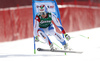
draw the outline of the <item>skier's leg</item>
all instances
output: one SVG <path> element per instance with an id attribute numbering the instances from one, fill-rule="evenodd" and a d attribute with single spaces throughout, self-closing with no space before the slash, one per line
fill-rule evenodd
<path id="1" fill-rule="evenodd" d="M 64 50 L 68 49 L 68 43 L 65 42 L 67 41 L 63 40 L 65 39 L 61 37 L 61 35 L 53 30 L 50 30 L 50 35 L 56 36 L 54 37 L 64 46 Z"/>
<path id="2" fill-rule="evenodd" d="M 65 43 L 67 42 L 63 39 L 65 38 L 62 38 L 60 34 L 56 32 L 54 27 L 52 23 L 48 28 L 49 32 L 49 34 L 55 36 L 56 39 L 63 45 L 67 44 Z"/>
<path id="3" fill-rule="evenodd" d="M 67 44 L 66 43 L 66 40 L 65 42 L 64 38 L 61 37 L 61 35 L 53 30 L 51 30 L 50 33 L 52 35 L 63 45 Z"/>
<path id="4" fill-rule="evenodd" d="M 44 29 L 43 28 L 39 28 L 38 31 L 38 33 L 43 40 L 45 40 L 49 45 L 51 49 L 52 47 L 52 43 L 49 38 L 45 33 Z"/>

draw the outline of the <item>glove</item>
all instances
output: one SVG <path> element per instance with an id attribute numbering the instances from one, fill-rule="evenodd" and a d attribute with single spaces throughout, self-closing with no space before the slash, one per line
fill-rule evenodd
<path id="1" fill-rule="evenodd" d="M 64 36 L 68 41 L 70 40 L 70 36 L 69 35 L 65 33 Z"/>
<path id="2" fill-rule="evenodd" d="M 36 43 L 37 42 L 39 42 L 39 39 L 37 35 L 35 38 Z"/>

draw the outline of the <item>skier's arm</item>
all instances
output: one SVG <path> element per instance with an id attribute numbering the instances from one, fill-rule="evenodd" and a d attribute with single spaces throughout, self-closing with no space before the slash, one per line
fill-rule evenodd
<path id="1" fill-rule="evenodd" d="M 70 40 L 70 36 L 67 34 L 66 33 L 64 29 L 57 18 L 55 14 L 52 13 L 52 19 L 53 21 L 56 25 L 61 31 L 64 35 L 67 40 Z"/>
<path id="2" fill-rule="evenodd" d="M 34 36 L 38 36 L 37 31 L 39 27 L 39 17 L 37 16 L 36 15 L 35 20 L 34 31 Z"/>
<path id="3" fill-rule="evenodd" d="M 39 42 L 37 41 L 39 41 L 37 30 L 38 31 L 39 26 L 39 22 L 40 20 L 38 16 L 36 16 L 35 19 L 34 31 L 35 41 Z"/>

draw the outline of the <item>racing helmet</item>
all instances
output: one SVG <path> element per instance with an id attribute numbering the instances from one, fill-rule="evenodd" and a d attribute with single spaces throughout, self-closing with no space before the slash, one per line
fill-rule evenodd
<path id="1" fill-rule="evenodd" d="M 46 14 L 48 11 L 48 9 L 46 5 L 40 5 L 39 10 L 39 14 L 42 15 L 46 15 Z"/>

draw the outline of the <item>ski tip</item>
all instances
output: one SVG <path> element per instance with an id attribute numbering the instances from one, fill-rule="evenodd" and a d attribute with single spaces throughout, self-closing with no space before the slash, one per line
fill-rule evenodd
<path id="1" fill-rule="evenodd" d="M 38 52 L 39 51 L 43 50 L 41 48 L 37 48 Z"/>

